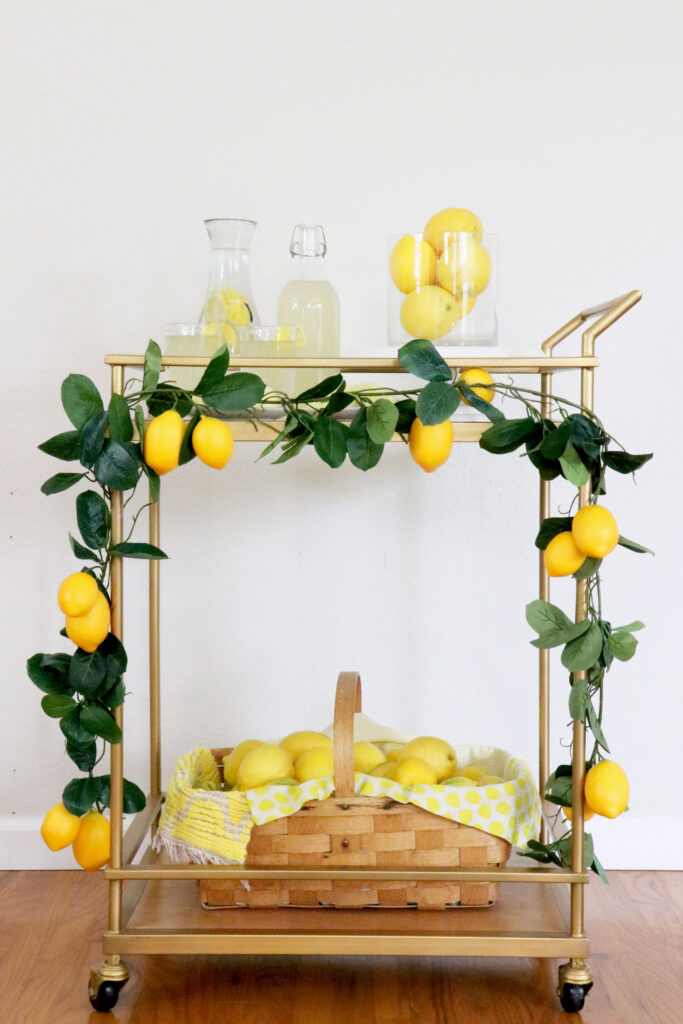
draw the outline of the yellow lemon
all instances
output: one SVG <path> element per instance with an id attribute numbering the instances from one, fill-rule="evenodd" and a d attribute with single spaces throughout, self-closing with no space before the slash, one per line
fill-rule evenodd
<path id="1" fill-rule="evenodd" d="M 431 473 L 445 463 L 449 457 L 452 449 L 454 435 L 452 422 L 447 420 L 440 424 L 432 426 L 423 424 L 417 416 L 413 421 L 409 434 L 409 450 L 412 457 L 425 472 Z"/>
<path id="2" fill-rule="evenodd" d="M 416 738 L 407 744 L 401 757 L 410 756 L 421 758 L 433 766 L 437 775 L 437 781 L 441 782 L 444 779 L 457 774 L 457 759 L 454 749 L 444 740 L 431 736 L 425 736 Z"/>
<path id="3" fill-rule="evenodd" d="M 104 640 L 109 633 L 111 616 L 109 603 L 104 595 L 98 590 L 93 606 L 86 614 L 79 616 L 66 616 L 65 624 L 67 635 L 78 647 L 90 653 L 94 652 Z"/>
<path id="4" fill-rule="evenodd" d="M 437 773 L 433 766 L 425 760 L 416 756 L 406 756 L 397 762 L 387 777 L 400 784 L 411 787 L 420 784 L 437 784 Z"/>
<path id="5" fill-rule="evenodd" d="M 81 818 L 70 813 L 61 801 L 53 806 L 47 813 L 41 826 L 41 836 L 51 851 L 55 851 L 63 849 L 71 844 L 77 836 L 81 823 Z"/>
<path id="6" fill-rule="evenodd" d="M 585 560 L 585 554 L 577 547 L 572 531 L 563 531 L 555 536 L 548 544 L 544 551 L 544 565 L 549 576 L 558 577 L 571 575 L 579 569 Z"/>
<path id="7" fill-rule="evenodd" d="M 427 223 L 423 232 L 423 237 L 432 247 L 439 257 L 447 246 L 453 240 L 452 236 L 464 233 L 471 234 L 476 242 L 480 242 L 483 236 L 483 226 L 481 221 L 472 211 L 461 208 L 447 208 L 432 216 Z"/>
<path id="8" fill-rule="evenodd" d="M 328 747 L 311 747 L 303 752 L 297 759 L 294 766 L 294 774 L 296 779 L 300 783 L 315 779 L 323 778 L 333 774 L 334 770 L 334 756 L 332 750 Z"/>
<path id="9" fill-rule="evenodd" d="M 484 291 L 490 280 L 492 269 L 491 257 L 485 248 L 469 236 L 463 236 L 451 244 L 444 250 L 438 261 L 437 270 L 439 285 L 454 295 L 475 295 Z"/>
<path id="10" fill-rule="evenodd" d="M 405 745 L 403 743 L 391 742 L 380 742 L 376 744 L 385 754 L 387 756 L 393 751 L 400 749 Z"/>
<path id="11" fill-rule="evenodd" d="M 492 386 L 496 383 L 489 373 L 481 368 L 471 368 L 463 371 L 458 378 L 458 382 L 465 384 L 478 397 L 485 401 L 490 403 L 493 399 L 495 395 L 495 391 Z M 463 396 L 463 402 L 468 405 L 470 404 L 467 398 Z"/>
<path id="12" fill-rule="evenodd" d="M 162 475 L 178 467 L 180 449 L 185 429 L 185 424 L 182 418 L 176 410 L 167 410 L 154 418 L 149 425 L 145 433 L 143 446 L 144 460 L 158 475 Z"/>
<path id="13" fill-rule="evenodd" d="M 78 864 L 87 871 L 92 872 L 104 867 L 109 862 L 110 852 L 110 823 L 102 814 L 91 810 L 85 814 L 81 820 L 80 828 L 73 842 L 73 853 Z"/>
<path id="14" fill-rule="evenodd" d="M 385 754 L 374 744 L 367 741 L 359 741 L 354 744 L 354 770 L 369 774 L 377 767 L 381 764 L 385 762 Z"/>
<path id="15" fill-rule="evenodd" d="M 293 786 L 297 786 L 297 779 L 290 777 L 284 777 L 272 780 L 270 784 L 272 785 Z"/>
<path id="16" fill-rule="evenodd" d="M 485 769 L 474 765 L 464 767 L 460 771 L 460 775 L 468 778 L 478 784 L 481 779 L 486 775 Z"/>
<path id="17" fill-rule="evenodd" d="M 225 423 L 213 417 L 202 417 L 192 433 L 192 445 L 195 452 L 202 462 L 215 469 L 223 469 L 232 456 L 234 446 L 232 433 Z"/>
<path id="18" fill-rule="evenodd" d="M 408 293 L 421 286 L 428 285 L 434 285 L 436 280 L 436 256 L 431 246 L 426 242 L 412 235 L 405 235 L 395 244 L 390 257 L 390 273 L 392 281 L 401 292 Z"/>
<path id="19" fill-rule="evenodd" d="M 586 802 L 590 809 L 603 817 L 614 818 L 624 811 L 628 805 L 629 791 L 629 784 L 626 774 L 618 764 L 612 761 L 603 760 L 591 768 L 586 775 L 584 787 L 584 794 Z"/>
<path id="20" fill-rule="evenodd" d="M 205 323 L 202 332 L 203 339 L 208 341 L 204 348 L 206 353 L 215 351 L 223 342 L 230 351 L 237 339 L 236 331 L 231 325 L 224 323 Z"/>
<path id="21" fill-rule="evenodd" d="M 293 776 L 293 768 L 290 756 L 280 747 L 274 744 L 262 743 L 247 752 L 242 759 L 237 770 L 236 783 L 238 789 L 243 791 L 266 785 L 276 778 L 289 777 Z"/>
<path id="22" fill-rule="evenodd" d="M 91 610 L 95 602 L 98 592 L 98 587 L 95 579 L 86 572 L 77 572 L 69 575 L 63 580 L 59 588 L 57 600 L 60 610 L 66 615 L 77 617 L 85 614 Z"/>
<path id="23" fill-rule="evenodd" d="M 444 289 L 434 285 L 425 285 L 414 290 L 407 294 L 401 305 L 400 316 L 401 324 L 412 338 L 424 338 L 434 341 L 448 333 L 459 319 L 459 305 L 451 294 Z"/>
<path id="24" fill-rule="evenodd" d="M 584 813 L 584 821 L 588 821 L 594 816 L 596 812 L 588 807 L 584 797 L 583 807 Z M 573 821 L 573 812 L 572 807 L 563 807 L 562 810 L 565 816 L 569 821 Z"/>
<path id="25" fill-rule="evenodd" d="M 443 785 L 460 786 L 471 786 L 472 782 L 471 778 L 461 775 L 459 776 L 454 776 L 450 778 L 443 780 Z"/>
<path id="26" fill-rule="evenodd" d="M 395 762 L 391 761 L 385 761 L 379 765 L 370 772 L 372 776 L 381 778 L 387 776 L 389 772 L 393 769 Z"/>
<path id="27" fill-rule="evenodd" d="M 611 512 L 603 506 L 597 505 L 587 505 L 576 513 L 572 522 L 572 535 L 577 546 L 586 556 L 601 559 L 611 552 L 618 543 L 619 531 L 617 523 Z"/>
<path id="28" fill-rule="evenodd" d="M 488 785 L 499 784 L 503 782 L 503 778 L 497 775 L 493 774 L 487 774 L 482 776 L 477 785 L 483 786 Z"/>
<path id="29" fill-rule="evenodd" d="M 262 740 L 248 739 L 238 744 L 229 754 L 223 757 L 224 775 L 224 779 L 226 786 L 234 787 L 237 780 L 237 772 L 240 764 L 245 755 L 251 750 L 262 744 Z"/>
<path id="30" fill-rule="evenodd" d="M 316 747 L 325 747 L 331 750 L 333 746 L 331 738 L 322 733 L 313 731 L 298 731 L 289 734 L 282 739 L 279 745 L 291 756 L 292 761 L 296 761 L 299 756 L 308 749 Z"/>
<path id="31" fill-rule="evenodd" d="M 402 744 L 392 748 L 386 755 L 387 761 L 392 762 L 397 762 L 401 755 L 406 744 Z"/>
<path id="32" fill-rule="evenodd" d="M 248 325 L 252 319 L 251 312 L 246 298 L 234 288 L 220 287 L 212 290 L 208 296 L 202 314 L 202 321 L 214 323 L 230 323 L 240 325 Z"/>

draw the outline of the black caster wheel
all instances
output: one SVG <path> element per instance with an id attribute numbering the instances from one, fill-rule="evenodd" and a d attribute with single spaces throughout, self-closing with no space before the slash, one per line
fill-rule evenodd
<path id="1" fill-rule="evenodd" d="M 585 997 L 592 987 L 592 983 L 585 984 L 565 983 L 558 993 L 560 998 L 561 1005 L 564 1011 L 570 1013 L 576 1013 L 581 1011 L 584 1007 Z"/>
<path id="2" fill-rule="evenodd" d="M 103 981 L 95 993 L 90 988 L 89 996 L 92 1007 L 96 1010 L 102 1012 L 107 1012 L 113 1009 L 117 1002 L 120 990 L 125 982 L 113 981 Z"/>

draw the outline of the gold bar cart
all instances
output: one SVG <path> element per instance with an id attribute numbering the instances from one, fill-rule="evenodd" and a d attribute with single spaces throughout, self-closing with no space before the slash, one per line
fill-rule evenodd
<path id="1" fill-rule="evenodd" d="M 572 869 L 534 865 L 514 855 L 505 867 L 398 870 L 359 867 L 327 869 L 261 869 L 226 866 L 176 865 L 162 862 L 149 845 L 136 863 L 136 858 L 147 836 L 154 833 L 164 798 L 161 788 L 159 561 L 149 562 L 149 636 L 150 788 L 145 809 L 134 817 L 123 835 L 123 743 L 111 746 L 111 860 L 105 872 L 109 890 L 108 928 L 103 937 L 104 959 L 90 971 L 91 999 L 108 986 L 111 1006 L 129 975 L 122 954 L 292 954 L 552 957 L 570 959 L 559 968 L 559 994 L 565 985 L 589 989 L 593 979 L 586 960 L 589 950 L 584 921 L 584 887 L 589 878 L 584 863 L 583 779 L 585 771 L 585 725 L 573 723 L 573 822 Z M 523 883 L 515 903 L 503 901 L 485 911 L 460 908 L 454 912 L 396 909 L 353 910 L 314 908 L 239 909 L 204 912 L 195 901 L 175 899 L 178 886 L 164 905 L 168 883 L 209 878 L 263 879 L 267 878 L 312 879 L 405 881 L 412 880 Z M 493 373 L 540 375 L 543 415 L 550 415 L 554 373 L 579 370 L 581 405 L 593 409 L 594 373 L 600 362 L 594 355 L 595 339 L 639 301 L 641 293 L 635 291 L 577 314 L 542 344 L 542 355 L 516 358 L 462 356 L 446 361 L 454 368 L 482 367 Z M 543 649 L 539 653 L 539 779 L 542 786 L 549 773 L 549 654 Z M 329 359 L 310 359 L 305 365 L 349 373 L 405 373 L 396 358 Z M 123 559 L 113 558 L 111 586 L 112 631 L 122 638 L 123 604 Z M 110 355 L 104 360 L 111 368 L 112 392 L 123 394 L 126 368 L 141 368 L 143 355 Z M 237 419 L 229 424 L 236 441 L 270 441 L 274 435 L 272 428 Z M 303 365 L 300 359 L 234 358 L 232 368 L 283 368 Z M 580 356 L 554 356 L 556 345 L 591 320 L 583 331 Z M 460 422 L 453 424 L 456 442 L 477 442 L 488 423 Z M 123 512 L 121 492 L 112 493 L 112 543 L 123 539 Z M 208 357 L 164 357 L 163 367 L 205 367 Z M 160 545 L 159 503 L 151 504 L 149 519 L 149 543 Z M 550 514 L 550 481 L 540 481 L 540 521 Z M 586 582 L 576 582 L 576 621 L 586 615 Z M 549 581 L 539 554 L 539 597 L 549 600 Z M 589 483 L 580 489 L 579 507 L 589 501 Z M 114 713 L 123 732 L 123 706 Z M 550 831 L 545 819 L 542 838 L 546 842 Z"/>

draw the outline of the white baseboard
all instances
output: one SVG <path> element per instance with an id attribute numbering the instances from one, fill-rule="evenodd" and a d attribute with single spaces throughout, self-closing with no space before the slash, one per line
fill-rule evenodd
<path id="1" fill-rule="evenodd" d="M 683 817 L 636 816 L 628 813 L 613 821 L 594 818 L 588 823 L 588 829 L 593 835 L 599 858 L 607 870 L 683 870 Z M 45 845 L 40 835 L 41 818 L 23 817 L 0 817 L 0 870 L 78 870 L 71 848 L 52 853 Z"/>

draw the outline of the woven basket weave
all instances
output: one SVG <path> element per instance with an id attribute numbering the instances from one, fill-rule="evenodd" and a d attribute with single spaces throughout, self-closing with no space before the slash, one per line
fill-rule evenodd
<path id="1" fill-rule="evenodd" d="M 245 866 L 271 868 L 350 867 L 362 865 L 383 868 L 449 867 L 499 865 L 507 863 L 512 847 L 507 841 L 474 828 L 448 820 L 410 804 L 401 804 L 385 797 L 354 796 L 353 741 L 353 714 L 361 709 L 361 687 L 358 673 L 340 673 L 337 684 L 334 725 L 335 796 L 322 801 L 311 801 L 293 814 L 253 828 Z M 250 881 L 248 888 L 238 880 L 198 880 L 199 899 L 206 910 L 233 907 L 382 907 L 438 909 L 455 906 L 488 906 L 496 900 L 496 883 L 351 880 L 289 880 L 267 879 Z M 230 748 L 213 751 L 218 764 Z"/>

